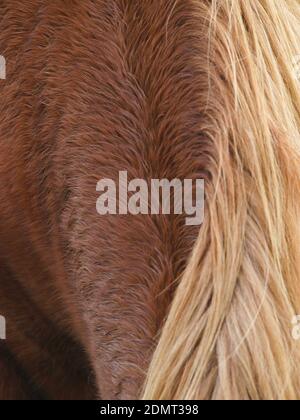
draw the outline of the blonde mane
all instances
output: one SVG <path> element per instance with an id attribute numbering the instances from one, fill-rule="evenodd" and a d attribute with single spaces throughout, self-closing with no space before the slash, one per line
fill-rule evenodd
<path id="1" fill-rule="evenodd" d="M 300 87 L 296 75 L 295 58 L 300 52 L 300 4 L 298 0 L 194 0 L 202 33 L 206 35 L 207 57 L 199 57 L 199 65 L 207 74 L 210 88 L 205 109 L 203 131 L 210 140 L 210 153 L 207 168 L 211 179 L 206 185 L 206 213 L 204 223 L 185 272 L 181 279 L 150 367 L 143 395 L 143 399 L 196 399 L 271 400 L 300 398 L 300 344 L 292 338 L 292 320 L 300 311 Z"/>

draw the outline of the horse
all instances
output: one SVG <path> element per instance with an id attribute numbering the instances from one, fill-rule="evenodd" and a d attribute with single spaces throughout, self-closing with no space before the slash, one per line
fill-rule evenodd
<path id="1" fill-rule="evenodd" d="M 5 318 L 6 340 L 0 340 L 0 400 L 175 400 L 291 400 L 300 398 L 300 348 L 292 333 L 292 321 L 300 312 L 300 128 L 300 105 L 299 82 L 294 59 L 300 52 L 300 6 L 297 0 L 54 0 L 0 0 L 0 54 L 5 60 L 5 76 L 0 81 L 0 315 Z M 105 178 L 117 181 L 121 171 L 127 171 L 129 179 L 143 179 L 150 185 L 152 179 L 203 179 L 205 184 L 205 211 L 202 226 L 186 226 L 184 214 L 97 214 L 97 183 Z"/>

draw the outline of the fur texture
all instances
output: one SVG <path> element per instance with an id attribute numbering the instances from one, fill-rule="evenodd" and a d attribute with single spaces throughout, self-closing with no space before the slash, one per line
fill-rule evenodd
<path id="1" fill-rule="evenodd" d="M 8 80 L 1 82 L 1 158 L 0 166 L 1 192 L 1 254 L 5 275 L 1 276 L 1 311 L 8 321 L 8 340 L 2 345 L 14 357 L 31 380 L 47 397 L 56 398 L 94 392 L 81 382 L 83 373 L 88 378 L 87 358 L 96 373 L 98 389 L 102 398 L 136 398 L 140 393 L 159 330 L 171 299 L 175 280 L 182 274 L 199 229 L 185 227 L 184 217 L 140 216 L 100 217 L 96 212 L 96 183 L 104 177 L 116 179 L 120 170 L 127 170 L 133 178 L 195 178 L 204 176 L 206 142 L 201 132 L 201 93 L 193 85 L 206 83 L 194 60 L 200 55 L 202 46 L 193 32 L 196 23 L 190 1 L 175 5 L 173 1 L 106 1 L 27 1 L 1 2 L 0 48 L 7 61 Z M 81 371 L 72 372 L 74 366 Z"/>
<path id="2" fill-rule="evenodd" d="M 299 308 L 299 224 L 299 117 L 300 103 L 297 83 L 292 77 L 292 59 L 299 36 L 299 5 L 297 0 L 213 0 L 61 0 L 0 1 L 0 52 L 7 60 L 7 80 L 0 82 L 0 260 L 0 313 L 7 318 L 7 341 L 0 343 L 0 399 L 68 399 L 91 398 L 116 399 L 139 398 L 146 380 L 144 398 L 272 399 L 299 397 L 299 349 L 293 348 L 289 334 L 289 321 Z M 99 216 L 96 211 L 96 183 L 103 178 L 117 179 L 123 169 L 133 178 L 202 178 L 206 179 L 207 215 L 202 229 L 185 226 L 185 216 Z M 147 372 L 155 350 L 147 381 Z"/>

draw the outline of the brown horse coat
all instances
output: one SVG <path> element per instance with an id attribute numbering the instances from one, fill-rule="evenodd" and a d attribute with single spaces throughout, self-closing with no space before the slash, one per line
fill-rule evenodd
<path id="1" fill-rule="evenodd" d="M 207 42 L 194 13 L 195 2 L 191 0 L 64 0 L 1 0 L 0 5 L 0 52 L 7 61 L 7 79 L 0 81 L 0 312 L 7 319 L 7 341 L 0 341 L 0 399 L 48 398 L 53 399 L 106 398 L 111 399 L 138 398 L 150 359 L 177 280 L 184 269 L 200 228 L 185 226 L 184 216 L 99 216 L 96 211 L 96 183 L 103 178 L 117 179 L 119 171 L 126 170 L 130 177 L 149 180 L 153 178 L 206 178 L 205 165 L 209 147 L 201 128 L 209 80 L 197 66 L 197 58 L 206 54 Z"/>

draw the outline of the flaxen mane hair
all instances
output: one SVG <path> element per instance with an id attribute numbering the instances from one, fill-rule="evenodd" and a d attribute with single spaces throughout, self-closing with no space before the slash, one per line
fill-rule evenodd
<path id="1" fill-rule="evenodd" d="M 0 340 L 0 399 L 182 399 L 291 400 L 300 398 L 300 344 L 292 338 L 292 321 L 300 312 L 300 89 L 294 58 L 300 54 L 300 5 L 298 0 L 0 0 L 0 54 L 6 58 L 6 80 L 0 80 L 0 315 L 6 318 L 7 340 Z M 120 171 L 127 171 L 130 179 L 205 179 L 205 216 L 203 226 L 185 226 L 185 215 L 98 216 L 96 184 L 105 177 L 116 181 Z"/>
<path id="2" fill-rule="evenodd" d="M 210 83 L 203 129 L 210 141 L 207 169 L 211 177 L 206 186 L 206 217 L 185 272 L 180 282 L 149 371 L 144 397 L 151 399 L 300 399 L 300 346 L 291 339 L 291 320 L 300 310 L 300 215 L 299 211 L 300 173 L 300 92 L 293 65 L 300 46 L 300 5 L 298 0 L 215 0 L 210 2 L 195 0 L 198 5 L 198 20 L 207 36 L 208 57 L 199 57 L 199 66 L 205 66 Z"/>

